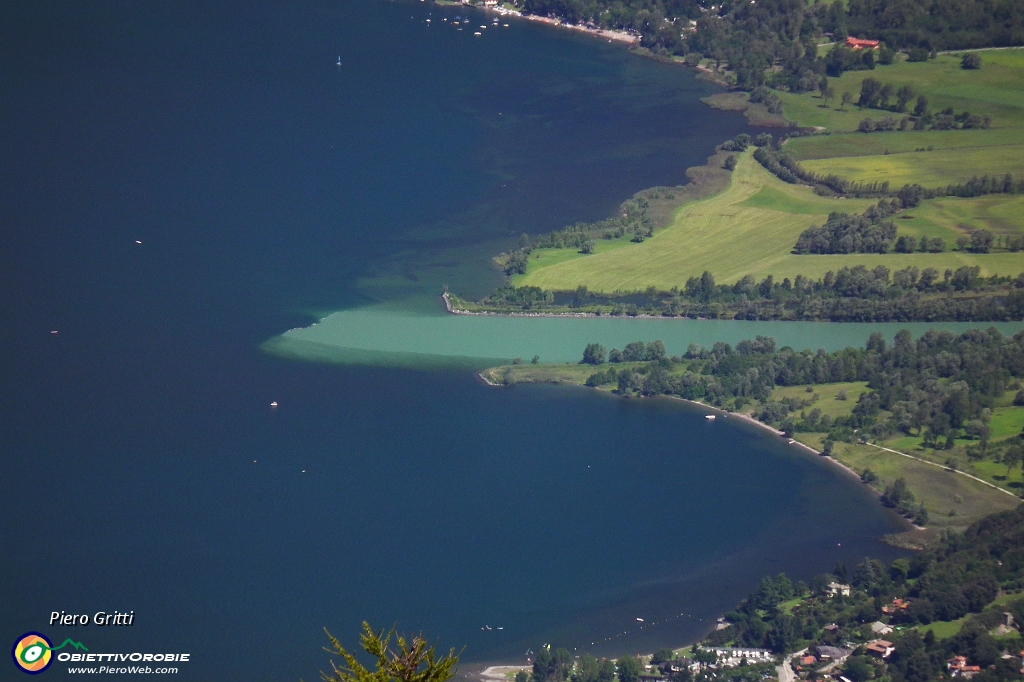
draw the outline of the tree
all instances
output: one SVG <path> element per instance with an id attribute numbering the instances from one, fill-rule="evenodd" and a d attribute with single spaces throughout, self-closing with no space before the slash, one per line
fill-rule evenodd
<path id="1" fill-rule="evenodd" d="M 389 646 L 394 630 L 375 633 L 368 623 L 364 622 L 360 642 L 361 647 L 376 661 L 376 669 L 371 671 L 358 662 L 355 656 L 346 651 L 337 639 L 324 629 L 333 647 L 324 649 L 329 653 L 341 656 L 346 663 L 340 669 L 332 660 L 330 673 L 320 672 L 324 682 L 444 682 L 453 676 L 458 657 L 452 648 L 446 656 L 437 659 L 434 646 L 429 646 L 421 633 L 408 640 L 400 635 L 395 638 L 396 649 Z"/>
<path id="2" fill-rule="evenodd" d="M 695 644 L 692 651 L 692 657 L 694 661 L 705 665 L 717 663 L 718 657 L 716 653 L 712 650 L 699 647 Z"/>
<path id="3" fill-rule="evenodd" d="M 829 102 L 835 98 L 835 91 L 833 87 L 829 85 L 821 92 L 824 106 L 828 106 Z"/>
<path id="4" fill-rule="evenodd" d="M 635 657 L 629 656 L 625 656 L 618 659 L 617 663 L 619 680 L 621 682 L 637 682 L 642 669 L 640 663 Z"/>
<path id="5" fill-rule="evenodd" d="M 673 660 L 675 656 L 672 650 L 667 648 L 658 649 L 652 656 L 651 663 L 656 665 L 657 664 L 668 661 Z"/>
<path id="6" fill-rule="evenodd" d="M 737 163 L 736 156 L 731 154 L 725 160 L 723 165 L 724 169 L 731 171 L 735 169 Z"/>
<path id="7" fill-rule="evenodd" d="M 961 62 L 961 68 L 968 70 L 976 70 L 982 68 L 982 59 L 980 54 L 969 52 L 963 55 Z"/>
<path id="8" fill-rule="evenodd" d="M 888 108 L 889 100 L 893 95 L 893 85 L 887 83 L 882 86 L 878 92 L 879 106 L 882 108 Z"/>
<path id="9" fill-rule="evenodd" d="M 914 96 L 915 94 L 913 88 L 908 85 L 903 85 L 896 91 L 896 105 L 897 111 L 902 112 L 906 110 L 907 105 Z"/>
<path id="10" fill-rule="evenodd" d="M 631 362 L 643 361 L 645 359 L 646 351 L 646 345 L 641 341 L 635 341 L 626 345 L 622 352 L 622 361 Z"/>
<path id="11" fill-rule="evenodd" d="M 847 677 L 854 682 L 866 682 L 874 677 L 874 667 L 867 656 L 852 656 L 847 661 L 844 668 Z"/>
<path id="12" fill-rule="evenodd" d="M 1007 477 L 1009 477 L 1011 469 L 1024 461 L 1024 448 L 1022 448 L 1018 445 L 1012 445 L 1004 454 L 1002 460 L 1003 463 L 1007 465 Z"/>
<path id="13" fill-rule="evenodd" d="M 648 361 L 656 361 L 666 357 L 667 353 L 664 343 L 660 340 L 656 340 L 649 343 L 646 348 L 645 351 L 644 359 Z"/>
<path id="14" fill-rule="evenodd" d="M 917 98 L 914 110 L 914 115 L 919 117 L 927 114 L 928 110 L 928 102 L 927 98 L 923 95 L 919 95 Z"/>
<path id="15" fill-rule="evenodd" d="M 605 361 L 607 352 L 605 347 L 601 344 L 595 343 L 586 345 L 583 355 L 582 364 L 589 364 L 596 365 L 603 364 Z"/>
<path id="16" fill-rule="evenodd" d="M 988 253 L 991 248 L 994 238 L 991 232 L 983 229 L 979 229 L 971 233 L 970 240 L 970 251 L 978 253 Z"/>
<path id="17" fill-rule="evenodd" d="M 851 102 L 853 98 L 852 94 L 848 91 L 844 91 L 841 96 L 841 103 L 840 110 L 844 110 L 846 105 L 847 105 Z"/>
<path id="18" fill-rule="evenodd" d="M 863 107 L 876 107 L 883 87 L 879 80 L 872 78 L 865 78 L 862 82 L 861 92 L 858 102 L 858 106 Z"/>

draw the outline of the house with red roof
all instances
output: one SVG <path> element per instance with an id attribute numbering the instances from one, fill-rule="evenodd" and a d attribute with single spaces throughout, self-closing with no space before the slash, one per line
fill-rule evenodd
<path id="1" fill-rule="evenodd" d="M 879 46 L 879 40 L 873 40 L 861 39 L 850 37 L 847 38 L 844 44 L 845 46 L 854 50 L 869 49 L 877 49 Z"/>

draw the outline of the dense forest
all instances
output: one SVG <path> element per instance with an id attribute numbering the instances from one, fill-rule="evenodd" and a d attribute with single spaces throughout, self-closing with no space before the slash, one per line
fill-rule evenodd
<path id="1" fill-rule="evenodd" d="M 571 22 L 632 31 L 640 36 L 642 46 L 660 53 L 697 56 L 713 60 L 719 65 L 728 65 L 738 86 L 749 90 L 764 84 L 797 92 L 816 89 L 822 75 L 838 76 L 843 70 L 868 69 L 891 60 L 891 50 L 909 50 L 912 58 L 925 58 L 932 51 L 1024 44 L 1024 0 L 853 0 L 848 3 L 795 0 L 725 1 L 697 0 L 517 0 L 521 9 L 532 14 L 558 17 Z M 833 50 L 826 59 L 818 56 L 817 44 L 826 32 L 841 40 L 850 35 L 883 40 L 888 52 Z"/>

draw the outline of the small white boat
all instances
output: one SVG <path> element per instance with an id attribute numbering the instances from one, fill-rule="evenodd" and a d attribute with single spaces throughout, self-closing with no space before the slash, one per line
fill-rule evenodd
<path id="1" fill-rule="evenodd" d="M 341 56 L 338 57 L 337 66 L 342 66 L 342 63 Z"/>
<path id="2" fill-rule="evenodd" d="M 273 409 L 274 408 L 278 407 L 278 403 L 277 401 L 273 401 L 270 405 Z"/>
<path id="3" fill-rule="evenodd" d="M 474 35 L 476 36 L 480 36 L 483 34 L 480 32 L 475 32 Z"/>
<path id="4" fill-rule="evenodd" d="M 714 420 L 716 419 L 716 415 L 705 415 L 705 419 L 708 420 Z"/>

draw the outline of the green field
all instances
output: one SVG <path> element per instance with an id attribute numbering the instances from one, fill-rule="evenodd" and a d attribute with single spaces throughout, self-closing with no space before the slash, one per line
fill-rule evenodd
<path id="1" fill-rule="evenodd" d="M 964 111 L 993 117 L 990 130 L 910 131 L 863 134 L 855 131 L 863 118 L 901 117 L 907 114 L 841 105 L 838 97 L 826 107 L 819 95 L 808 93 L 777 93 L 784 103 L 785 117 L 804 127 L 815 127 L 833 133 L 789 140 L 784 148 L 810 170 L 861 182 L 888 181 L 892 187 L 916 183 L 929 188 L 964 182 L 975 176 L 1011 173 L 1020 178 L 1024 170 L 1024 49 L 984 51 L 981 71 L 963 71 L 957 55 L 941 55 L 927 62 L 912 63 L 905 61 L 867 71 L 848 72 L 830 82 L 837 93 L 849 92 L 856 102 L 864 79 L 870 77 L 894 86 L 909 85 L 927 98 L 932 112 L 951 107 L 957 115 Z M 1019 217 L 1016 225 L 1024 225 Z"/>
<path id="2" fill-rule="evenodd" d="M 1001 177 L 1008 172 L 1019 178 L 1024 174 L 1024 144 L 989 147 L 952 148 L 932 151 L 901 153 L 865 156 L 851 156 L 803 161 L 802 165 L 808 170 L 823 174 L 834 174 L 846 179 L 858 182 L 888 181 L 893 189 L 909 184 L 917 184 L 931 188 L 966 182 L 974 176 L 993 175 Z"/>
<path id="3" fill-rule="evenodd" d="M 839 443 L 834 447 L 833 458 L 860 473 L 869 468 L 881 478 L 873 485 L 880 490 L 901 476 L 918 499 L 923 500 L 930 513 L 929 527 L 962 527 L 994 512 L 1014 508 L 1020 503 L 1020 499 L 984 485 L 965 476 L 904 457 L 868 445 Z M 800 440 L 819 448 L 823 434 L 799 434 Z"/>
<path id="4" fill-rule="evenodd" d="M 1024 50 L 983 51 L 983 68 L 977 71 L 962 70 L 958 55 L 940 55 L 934 60 L 914 63 L 903 61 L 865 71 L 848 71 L 839 78 L 830 80 L 837 95 L 850 91 L 855 102 L 860 93 L 862 80 L 870 77 L 897 87 L 907 84 L 928 98 L 930 107 L 934 112 L 952 106 L 956 113 L 966 110 L 973 114 L 992 115 L 994 128 L 1024 128 Z M 783 102 L 785 117 L 805 127 L 819 127 L 833 131 L 854 131 L 864 117 L 877 118 L 896 114 L 878 110 L 860 109 L 851 103 L 841 110 L 839 96 L 826 107 L 818 94 L 777 92 Z"/>
<path id="5" fill-rule="evenodd" d="M 936 621 L 926 625 L 917 628 L 918 632 L 923 636 L 929 631 L 933 632 L 935 637 L 940 640 L 949 638 L 957 634 L 969 617 L 965 617 L 954 621 Z"/>
<path id="6" fill-rule="evenodd" d="M 733 282 L 748 274 L 761 278 L 771 273 L 778 279 L 800 275 L 817 278 L 846 266 L 862 265 L 871 268 L 881 264 L 893 270 L 909 266 L 943 269 L 979 264 L 983 275 L 1017 273 L 1024 269 L 1024 254 L 1003 252 L 976 254 L 954 251 L 936 254 L 893 254 L 795 255 L 790 252 L 799 234 L 809 226 L 823 224 L 831 211 L 859 213 L 872 204 L 872 200 L 838 199 L 817 196 L 809 187 L 786 184 L 763 169 L 748 152 L 740 157 L 728 188 L 719 194 L 681 206 L 670 225 L 639 245 L 621 240 L 614 244 L 599 243 L 597 254 L 583 256 L 574 249 L 538 249 L 531 254 L 527 273 L 513 279 L 515 286 L 530 285 L 557 291 L 570 291 L 583 284 L 594 292 L 638 291 L 653 286 L 662 291 L 684 286 L 686 279 L 709 270 L 721 284 Z M 938 229 L 923 224 L 917 230 Z M 935 214 L 929 220 L 939 220 Z"/>
<path id="7" fill-rule="evenodd" d="M 918 184 L 930 188 L 966 182 L 974 176 L 1012 174 L 1017 177 L 1024 175 L 1024 144 L 989 147 L 954 148 L 920 152 L 907 152 L 884 155 L 860 156 L 851 156 L 804 161 L 802 165 L 808 170 L 823 174 L 834 174 L 846 179 L 858 182 L 888 181 L 894 189 L 906 184 Z"/>
<path id="8" fill-rule="evenodd" d="M 935 151 L 950 149 L 965 149 L 1006 145 L 1018 145 L 1022 143 L 1021 129 L 1009 128 L 967 130 L 886 132 L 866 134 L 857 132 L 834 133 L 792 138 L 786 141 L 784 150 L 799 161 L 836 157 L 871 155 L 884 155 L 887 151 L 892 154 L 931 148 Z"/>
<path id="9" fill-rule="evenodd" d="M 951 244 L 960 235 L 976 229 L 985 229 L 997 235 L 1020 233 L 1024 227 L 1024 195 L 990 195 L 976 198 L 939 198 L 925 202 L 920 206 L 904 213 L 897 222 L 900 233 L 917 236 L 941 237 Z M 1024 254 L 1019 254 L 1019 269 L 1024 269 Z"/>
<path id="10" fill-rule="evenodd" d="M 1024 408 L 1018 407 L 998 407 L 993 409 L 990 424 L 990 437 L 993 441 L 1007 438 L 1021 434 L 1024 429 Z"/>
<path id="11" fill-rule="evenodd" d="M 807 408 L 808 412 L 816 408 L 821 410 L 822 414 L 834 418 L 849 416 L 852 412 L 860 395 L 867 391 L 867 382 L 851 382 L 826 384 L 813 386 L 813 390 L 809 393 L 806 386 L 790 386 L 776 388 L 770 399 L 777 401 L 794 397 L 805 399 L 817 393 L 818 398 L 811 407 Z M 837 396 L 840 391 L 846 391 L 847 400 L 838 400 Z"/>

